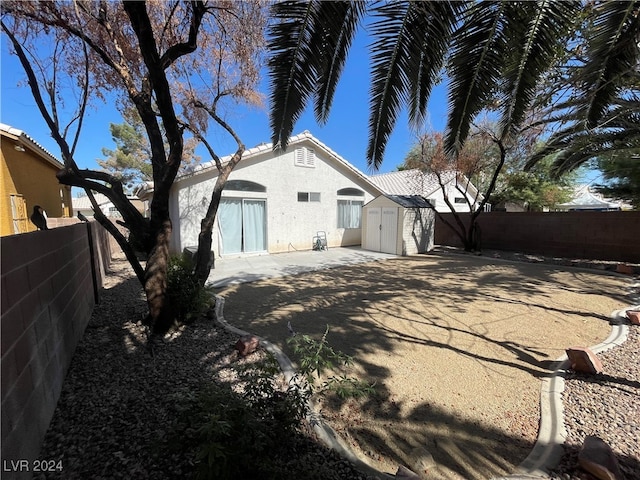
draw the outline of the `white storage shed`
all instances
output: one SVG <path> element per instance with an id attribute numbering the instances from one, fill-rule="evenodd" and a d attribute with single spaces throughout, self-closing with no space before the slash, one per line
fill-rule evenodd
<path id="1" fill-rule="evenodd" d="M 416 195 L 381 195 L 366 204 L 363 208 L 362 223 L 362 248 L 369 250 L 406 256 L 426 252 L 434 248 L 435 211 L 424 197 Z"/>

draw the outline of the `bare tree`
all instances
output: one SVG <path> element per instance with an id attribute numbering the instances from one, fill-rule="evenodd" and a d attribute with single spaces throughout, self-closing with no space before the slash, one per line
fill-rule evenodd
<path id="1" fill-rule="evenodd" d="M 61 151 L 64 167 L 57 175 L 61 183 L 84 188 L 91 198 L 93 191 L 106 195 L 118 209 L 130 234 L 142 244 L 148 255 L 145 269 L 137 259 L 131 244 L 111 221 L 96 211 L 96 218 L 118 241 L 144 287 L 149 309 L 148 321 L 154 333 L 165 331 L 173 322 L 171 307 L 166 303 L 167 272 L 172 224 L 169 212 L 169 194 L 183 159 L 186 129 L 205 142 L 210 123 L 191 111 L 200 109 L 234 138 L 238 146 L 232 161 L 219 167 L 221 174 L 206 217 L 203 221 L 198 258 L 198 277 L 204 282 L 211 241 L 211 228 L 224 182 L 232 169 L 241 159 L 244 146 L 220 111 L 226 97 L 238 101 L 255 101 L 265 16 L 261 2 L 222 0 L 215 1 L 111 2 L 103 0 L 7 2 L 2 3 L 2 28 L 25 70 L 33 96 Z M 127 199 L 120 179 L 106 172 L 79 169 L 74 156 L 88 104 L 115 95 L 121 105 L 134 107 L 142 122 L 150 150 L 154 190 L 149 219 L 144 218 Z M 74 111 L 61 103 L 75 97 L 65 94 L 65 88 L 75 92 L 79 107 Z M 211 145 L 207 144 L 213 159 L 220 162 Z M 64 125 L 62 118 L 66 112 L 68 121 Z M 44 45 L 55 45 L 52 52 Z"/>

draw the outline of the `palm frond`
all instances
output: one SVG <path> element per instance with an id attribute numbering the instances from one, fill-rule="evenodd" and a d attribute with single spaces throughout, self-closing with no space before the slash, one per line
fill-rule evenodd
<path id="1" fill-rule="evenodd" d="M 411 87 L 409 94 L 409 120 L 415 129 L 422 127 L 426 114 L 428 103 L 432 89 L 438 83 L 450 41 L 458 17 L 466 5 L 462 2 L 421 2 L 416 5 L 421 12 L 422 21 L 417 25 L 413 32 L 416 44 L 412 52 L 417 54 L 410 59 L 413 64 L 409 72 L 409 80 Z"/>
<path id="2" fill-rule="evenodd" d="M 315 95 L 315 106 L 314 110 L 317 122 L 323 123 L 327 121 L 338 81 L 341 74 L 350 48 L 361 19 L 366 9 L 366 2 L 359 0 L 346 2 L 330 1 L 322 1 L 317 18 L 323 28 L 322 41 L 322 57 L 323 63 L 320 70 Z"/>
<path id="3" fill-rule="evenodd" d="M 394 1 L 377 5 L 373 12 L 376 19 L 371 27 L 371 34 L 374 40 L 370 47 L 371 53 L 371 72 L 369 139 L 367 151 L 367 159 L 370 166 L 377 169 L 382 162 L 385 148 L 402 106 L 410 104 L 412 85 L 418 76 L 424 75 L 428 66 L 417 72 L 423 53 L 425 36 L 428 32 L 427 20 L 424 16 L 426 6 L 418 2 Z M 426 88 L 429 82 L 424 81 L 427 77 L 423 76 L 423 94 L 431 90 Z M 420 112 L 424 113 L 424 107 L 414 109 L 414 117 Z"/>
<path id="4" fill-rule="evenodd" d="M 589 128 L 585 121 L 575 122 L 567 127 L 553 134 L 548 140 L 542 149 L 537 152 L 526 162 L 525 169 L 530 169 L 544 158 L 553 156 L 553 173 L 559 175 L 579 167 L 588 161 L 615 152 L 624 156 L 625 152 L 634 152 L 640 148 L 640 103 L 629 100 L 621 100 L 606 112 L 605 116 L 601 118 L 598 128 Z"/>
<path id="5" fill-rule="evenodd" d="M 514 132 L 522 122 L 528 109 L 536 96 L 538 84 L 541 76 L 551 65 L 566 39 L 566 34 L 571 30 L 580 10 L 580 1 L 563 1 L 543 0 L 537 2 L 507 3 L 506 15 L 505 36 L 511 45 L 517 46 L 506 62 L 501 94 L 502 116 L 500 123 L 502 139 Z"/>
<path id="6" fill-rule="evenodd" d="M 284 2 L 275 2 L 270 9 L 275 22 L 269 28 L 268 48 L 272 53 L 269 61 L 270 97 L 271 104 L 270 123 L 274 148 L 285 149 L 294 126 L 302 113 L 316 87 L 316 81 L 322 66 L 321 41 L 323 29 L 318 18 L 322 5 L 320 0 L 305 1 L 301 0 L 293 0 Z"/>
<path id="7" fill-rule="evenodd" d="M 450 80 L 448 97 L 449 109 L 445 139 L 445 147 L 448 152 L 455 152 L 459 151 L 469 132 L 471 122 L 478 112 L 484 108 L 495 93 L 495 86 L 500 82 L 502 60 L 508 55 L 509 49 L 513 47 L 504 36 L 505 11 L 508 2 L 495 2 L 487 1 L 472 4 L 463 15 L 461 25 L 453 35 L 451 55 L 447 71 Z"/>
<path id="8" fill-rule="evenodd" d="M 618 94 L 621 84 L 620 77 L 636 69 L 640 58 L 640 1 L 613 1 L 611 2 L 602 2 L 595 7 L 593 27 L 589 30 L 592 34 L 589 39 L 587 51 L 587 61 L 578 78 L 582 84 L 585 96 L 585 101 L 581 113 L 587 120 L 589 126 L 595 126 L 611 101 Z"/>
<path id="9" fill-rule="evenodd" d="M 627 151 L 629 153 L 637 152 L 640 147 L 640 130 L 636 129 L 635 131 L 618 132 L 596 135 L 582 135 L 574 139 L 572 145 L 568 149 L 561 151 L 559 156 L 554 159 L 552 173 L 556 176 L 560 176 L 564 173 L 574 170 L 589 161 L 609 154 L 614 152 L 618 155 L 625 156 Z"/>

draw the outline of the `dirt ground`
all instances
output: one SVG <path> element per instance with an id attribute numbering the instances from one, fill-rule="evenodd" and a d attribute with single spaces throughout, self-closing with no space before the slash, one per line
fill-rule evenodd
<path id="1" fill-rule="evenodd" d="M 594 346 L 610 334 L 609 315 L 628 304 L 625 292 L 629 278 L 566 267 L 501 261 L 483 257 L 430 254 L 389 260 L 233 286 L 220 291 L 225 298 L 225 319 L 235 325 L 279 344 L 295 360 L 286 345 L 288 321 L 295 331 L 320 337 L 328 324 L 330 346 L 354 357 L 353 373 L 376 385 L 376 394 L 363 400 L 342 402 L 330 397 L 320 402 L 328 422 L 380 471 L 395 473 L 400 463 L 427 478 L 458 479 L 483 479 L 510 473 L 529 453 L 537 437 L 541 380 L 568 346 Z"/>

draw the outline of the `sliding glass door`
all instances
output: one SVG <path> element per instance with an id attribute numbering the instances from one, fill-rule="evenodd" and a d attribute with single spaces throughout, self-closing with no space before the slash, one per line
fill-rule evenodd
<path id="1" fill-rule="evenodd" d="M 231 198 L 223 198 L 220 204 L 218 218 L 222 243 L 222 254 L 226 255 L 231 254 L 257 252 L 266 251 L 266 200 Z"/>

